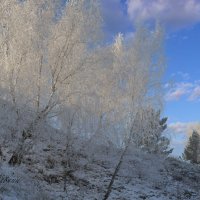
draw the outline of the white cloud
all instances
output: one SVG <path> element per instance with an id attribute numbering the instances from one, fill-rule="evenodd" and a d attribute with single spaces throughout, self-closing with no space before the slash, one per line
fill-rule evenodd
<path id="1" fill-rule="evenodd" d="M 174 28 L 178 28 L 193 24 L 200 22 L 200 1 L 198 0 L 128 0 L 127 4 L 128 10 L 128 14 L 131 20 L 135 22 L 139 20 L 146 21 L 154 20 L 158 20 Z"/>
<path id="2" fill-rule="evenodd" d="M 200 85 L 198 85 L 195 87 L 194 88 L 189 98 L 189 100 L 193 101 L 194 100 L 200 99 Z"/>
<path id="3" fill-rule="evenodd" d="M 174 148 L 173 155 L 178 156 L 180 156 L 183 152 L 186 145 L 188 141 L 189 136 L 191 135 L 193 130 L 197 130 L 200 134 L 200 122 L 185 122 L 187 123 L 181 122 L 176 122 L 168 125 L 167 133 L 166 134 L 170 136 L 171 142 L 171 147 Z"/>
<path id="4" fill-rule="evenodd" d="M 172 131 L 173 134 L 181 134 L 190 135 L 192 130 L 195 130 L 200 131 L 200 123 L 198 122 L 186 122 L 188 123 L 181 122 L 177 122 L 175 123 L 171 123 L 168 127 L 169 130 Z"/>
<path id="5" fill-rule="evenodd" d="M 182 97 L 190 93 L 193 86 L 191 83 L 185 83 L 181 82 L 183 83 L 176 83 L 174 87 L 173 87 L 167 92 L 166 96 L 166 100 L 169 101 L 178 100 Z"/>
<path id="6" fill-rule="evenodd" d="M 186 40 L 190 37 L 187 36 L 184 36 L 183 35 L 182 40 Z"/>
<path id="7" fill-rule="evenodd" d="M 164 88 L 168 90 L 165 97 L 166 101 L 175 101 L 179 100 L 183 97 L 187 98 L 185 99 L 191 101 L 196 101 L 200 100 L 200 85 L 199 81 L 194 81 L 196 82 L 182 82 L 174 84 L 170 89 L 170 86 Z"/>
<path id="8" fill-rule="evenodd" d="M 180 71 L 176 74 L 179 76 L 182 78 L 184 79 L 182 80 L 186 80 L 190 79 L 190 75 L 187 73 L 185 73 Z M 185 35 L 184 38 L 186 37 Z"/>

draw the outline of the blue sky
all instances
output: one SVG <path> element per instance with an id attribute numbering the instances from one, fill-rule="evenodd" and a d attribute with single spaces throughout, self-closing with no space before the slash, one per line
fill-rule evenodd
<path id="1" fill-rule="evenodd" d="M 168 96 L 166 103 L 166 114 L 170 117 L 169 121 L 171 122 L 180 121 L 185 122 L 196 121 L 200 121 L 200 66 L 200 24 L 197 24 L 191 27 L 179 30 L 169 34 L 169 38 L 165 40 L 166 47 L 167 63 L 166 80 L 172 80 L 175 88 L 171 91 L 169 91 Z M 194 94 L 196 90 L 196 95 Z"/>
<path id="2" fill-rule="evenodd" d="M 106 33 L 106 37 L 108 41 L 113 40 L 114 36 L 119 32 L 123 33 L 126 36 L 134 32 L 134 23 L 139 20 L 153 23 L 157 20 L 159 20 L 166 30 L 165 41 L 165 46 L 167 62 L 167 67 L 164 79 L 165 84 L 164 85 L 166 94 L 165 99 L 165 104 L 164 115 L 168 117 L 169 129 L 172 139 L 172 144 L 175 148 L 175 155 L 180 155 L 183 149 L 183 147 L 192 129 L 199 129 L 200 115 L 200 0 L 101 0 L 102 4 L 103 17 L 104 21 L 104 29 Z"/>

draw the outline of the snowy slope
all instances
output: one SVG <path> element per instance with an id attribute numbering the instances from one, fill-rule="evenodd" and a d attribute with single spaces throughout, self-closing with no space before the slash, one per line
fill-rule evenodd
<path id="1" fill-rule="evenodd" d="M 65 180 L 63 162 L 66 158 L 66 154 L 64 146 L 57 136 L 53 135 L 50 140 L 42 140 L 36 143 L 25 157 L 23 163 L 19 166 L 8 166 L 7 161 L 10 155 L 8 146 L 2 147 L 4 153 L 4 157 L 1 163 L 0 170 L 0 199 L 7 200 L 33 200 L 44 199 L 53 200 L 57 199 L 74 200 L 102 200 L 110 180 L 115 167 L 120 156 L 121 151 L 112 147 L 91 145 L 80 152 L 74 152 L 74 162 L 72 167 L 66 177 L 66 189 L 64 192 L 64 184 Z M 189 164 L 173 158 L 164 158 L 158 155 L 153 155 L 145 153 L 130 147 L 125 157 L 121 168 L 114 183 L 111 195 L 109 199 L 117 200 L 149 199 L 147 200 L 189 199 L 196 200 L 200 199 L 200 167 Z"/>

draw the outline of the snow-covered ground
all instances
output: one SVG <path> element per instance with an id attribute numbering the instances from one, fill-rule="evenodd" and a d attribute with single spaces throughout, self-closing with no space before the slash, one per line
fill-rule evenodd
<path id="1" fill-rule="evenodd" d="M 5 200 L 82 200 L 102 200 L 121 153 L 121 150 L 106 146 L 91 145 L 81 151 L 76 150 L 74 154 L 72 165 L 66 176 L 64 176 L 65 170 L 63 163 L 67 158 L 63 142 L 58 140 L 59 137 L 52 135 L 49 140 L 42 139 L 35 142 L 30 150 L 24 157 L 23 163 L 19 166 L 9 166 L 7 163 L 11 155 L 10 147 L 5 142 L 2 148 L 3 155 L 0 167 L 0 199 Z M 179 199 L 183 200 L 187 199 L 200 200 L 200 167 L 172 158 L 165 158 L 161 156 L 146 153 L 131 147 L 129 147 L 128 151 L 124 158 L 124 161 L 113 185 L 111 194 L 109 199 L 118 200 L 132 200 L 137 199 L 158 200 Z M 64 188 L 66 181 L 66 190 Z"/>

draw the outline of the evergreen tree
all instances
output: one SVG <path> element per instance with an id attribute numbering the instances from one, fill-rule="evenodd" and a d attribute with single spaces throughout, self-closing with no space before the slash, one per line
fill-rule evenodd
<path id="1" fill-rule="evenodd" d="M 172 154 L 173 148 L 170 148 L 169 150 L 170 140 L 170 139 L 163 135 L 163 133 L 167 128 L 167 122 L 168 118 L 166 117 L 162 118 L 159 122 L 160 128 L 160 132 L 158 133 L 157 140 L 157 152 L 159 152 L 163 154 L 169 155 L 171 152 Z"/>
<path id="2" fill-rule="evenodd" d="M 200 136 L 198 132 L 194 130 L 192 134 L 189 139 L 188 143 L 185 149 L 183 154 L 183 158 L 186 160 L 190 160 L 193 163 L 200 163 L 200 158 L 199 160 L 200 154 Z"/>
<path id="3" fill-rule="evenodd" d="M 147 151 L 150 153 L 158 153 L 168 155 L 174 150 L 169 148 L 170 140 L 162 133 L 166 130 L 167 126 L 167 117 L 161 118 L 160 117 L 160 110 L 157 111 L 151 108 L 147 108 L 142 111 L 142 113 L 138 114 L 137 119 L 135 122 L 137 127 L 138 121 L 142 122 L 138 130 L 136 127 L 135 131 L 136 133 L 140 133 L 139 136 L 136 136 L 137 140 L 135 140 L 138 146 Z"/>
<path id="4" fill-rule="evenodd" d="M 170 139 L 163 135 L 163 133 L 167 128 L 167 119 L 169 118 L 165 117 L 160 119 L 160 112 L 158 111 L 157 115 L 157 119 L 158 123 L 157 124 L 157 129 L 156 127 L 154 131 L 152 128 L 153 135 L 152 133 L 153 136 L 149 142 L 149 148 L 151 149 L 152 153 L 158 153 L 166 155 L 169 155 L 174 150 L 171 148 L 169 148 L 170 143 Z"/>

